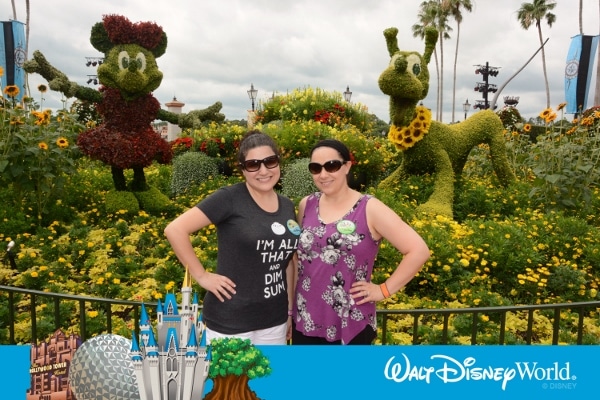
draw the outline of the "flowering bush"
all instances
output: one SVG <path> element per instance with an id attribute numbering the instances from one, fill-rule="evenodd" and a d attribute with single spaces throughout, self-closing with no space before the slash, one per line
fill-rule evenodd
<path id="1" fill-rule="evenodd" d="M 348 124 L 354 126 L 362 132 L 370 131 L 372 127 L 372 119 L 369 115 L 366 106 L 347 102 L 342 98 L 342 94 L 338 92 L 328 92 L 321 89 L 306 88 L 297 89 L 285 95 L 275 95 L 270 99 L 259 103 L 255 122 L 266 124 L 273 121 L 304 121 L 313 120 L 332 127 L 342 127 Z"/>
<path id="2" fill-rule="evenodd" d="M 573 121 L 574 125 L 582 129 L 586 129 L 590 131 L 590 133 L 595 133 L 599 127 L 600 123 L 600 106 L 594 106 L 582 112 L 581 118 Z"/>
<path id="3" fill-rule="evenodd" d="M 173 154 L 174 157 L 191 150 L 193 145 L 193 139 L 190 137 L 178 137 L 178 138 L 171 142 L 171 147 Z"/>
<path id="4" fill-rule="evenodd" d="M 592 122 L 596 112 L 588 112 L 587 116 L 571 124 L 562 119 L 556 122 L 557 114 L 549 107 L 540 114 L 545 123 L 545 134 L 538 136 L 528 151 L 528 157 L 525 162 L 532 172 L 535 178 L 532 182 L 533 188 L 529 194 L 541 207 L 547 210 L 554 210 L 573 211 L 576 207 L 591 211 L 592 194 L 593 188 L 600 184 L 600 155 L 597 150 L 600 145 L 599 126 Z M 566 103 L 561 103 L 557 108 L 560 112 Z"/>
<path id="5" fill-rule="evenodd" d="M 505 106 L 499 111 L 497 113 L 501 120 L 505 129 L 511 132 L 523 126 L 523 118 L 516 107 L 509 106 Z"/>
<path id="6" fill-rule="evenodd" d="M 434 183 L 432 175 L 409 175 L 396 187 L 383 189 L 375 184 L 395 162 L 401 160 L 387 140 L 364 135 L 348 126 L 341 130 L 315 121 L 279 121 L 262 125 L 262 129 L 275 137 L 282 150 L 282 191 L 290 184 L 302 192 L 291 195 L 296 201 L 310 189 L 305 163 L 309 148 L 320 138 L 334 137 L 344 141 L 351 148 L 355 171 L 372 171 L 374 181 L 363 189 L 386 203 L 421 234 L 430 247 L 431 257 L 418 274 L 403 291 L 379 303 L 377 307 L 390 309 L 479 307 L 519 304 L 542 304 L 597 300 L 600 287 L 600 218 L 595 211 L 600 208 L 600 188 L 595 180 L 587 185 L 589 202 L 570 189 L 584 189 L 560 178 L 556 185 L 577 205 L 566 207 L 557 198 L 530 196 L 532 189 L 543 182 L 550 188 L 549 177 L 535 170 L 539 166 L 560 174 L 586 164 L 597 147 L 591 140 L 598 135 L 592 126 L 584 125 L 583 118 L 575 124 L 554 120 L 540 128 L 549 133 L 540 137 L 539 144 L 523 140 L 523 157 L 515 157 L 510 161 L 521 165 L 514 170 L 527 171 L 507 190 L 491 184 L 495 177 L 481 173 L 483 152 L 475 148 L 456 187 L 454 218 L 416 214 L 415 207 L 430 197 Z M 163 234 L 164 227 L 174 218 L 220 187 L 241 181 L 242 177 L 217 175 L 190 186 L 162 213 L 150 213 L 143 209 L 107 211 L 103 199 L 112 189 L 110 166 L 81 158 L 75 171 L 65 183 L 59 205 L 40 224 L 27 205 L 17 201 L 12 185 L 0 187 L 0 198 L 7 206 L 0 213 L 0 244 L 15 241 L 16 270 L 0 261 L 0 284 L 18 286 L 54 292 L 148 302 L 160 299 L 168 292 L 177 292 L 183 280 L 183 269 Z M 246 131 L 243 127 L 215 124 L 187 133 L 190 150 L 197 151 L 202 140 L 219 138 L 226 152 L 212 158 L 232 157 L 235 141 Z M 194 248 L 207 270 L 214 271 L 218 251 L 215 227 L 211 225 L 191 236 Z M 402 259 L 400 253 L 385 240 L 381 242 L 372 280 L 378 283 L 388 278 Z M 387 326 L 388 343 L 411 344 L 413 318 L 391 316 Z M 453 314 L 447 321 L 449 343 L 469 345 L 472 332 L 469 317 Z M 422 343 L 439 343 L 444 327 L 443 316 L 420 316 L 419 336 Z M 478 315 L 477 343 L 497 343 L 499 316 L 483 312 Z M 173 166 L 154 164 L 147 168 L 148 183 L 168 195 L 171 189 Z M 37 298 L 38 340 L 53 333 L 54 303 Z M 505 343 L 524 343 L 526 316 L 519 313 L 508 313 Z M 575 343 L 579 316 L 575 311 L 561 311 L 561 343 Z M 597 310 L 583 314 L 584 343 L 599 344 L 600 322 Z M 535 311 L 534 319 L 543 323 L 536 328 L 534 342 L 546 344 L 551 340 L 553 327 L 547 313 Z M 87 335 L 100 334 L 104 328 L 104 307 L 93 306 L 84 311 L 90 319 Z M 113 332 L 128 336 L 135 323 L 128 313 L 113 309 Z M 15 332 L 16 341 L 25 343 L 31 339 L 29 313 L 17 313 Z M 64 331 L 78 331 L 78 324 L 69 317 L 79 312 L 77 303 L 59 308 Z M 28 122 L 17 126 L 33 125 L 43 117 L 11 106 L 2 111 L 8 117 L 14 115 Z M 0 295 L 0 343 L 6 343 L 8 335 L 7 297 Z M 587 148 L 578 151 L 580 157 L 557 157 L 560 146 L 585 144 Z M 14 302 L 19 310 L 31 306 L 30 300 L 17 295 Z M 63 151 L 56 142 L 45 141 L 48 147 Z M 530 123 L 522 126 L 523 133 L 534 127 Z M 201 300 L 205 290 L 195 284 Z M 61 122 L 70 121 L 69 115 L 60 115 Z M 513 135 L 506 133 L 507 142 L 514 140 Z M 72 137 L 64 136 L 67 140 L 71 151 Z M 49 126 L 59 121 L 51 116 Z M 551 168 L 560 161 L 560 170 Z M 580 172 L 591 178 L 589 170 Z"/>
<path id="7" fill-rule="evenodd" d="M 218 124 L 213 121 L 201 127 L 190 131 L 185 131 L 182 135 L 181 140 L 191 140 L 193 144 L 190 148 L 191 151 L 200 151 L 211 157 L 219 158 L 221 170 L 228 175 L 237 169 L 237 153 L 240 141 L 247 129 L 237 124 L 227 123 Z"/>
<path id="8" fill-rule="evenodd" d="M 4 187 L 8 186 L 17 193 L 15 206 L 20 208 L 24 205 L 32 206 L 39 222 L 41 222 L 42 214 L 46 213 L 48 203 L 55 199 L 71 175 L 76 171 L 75 163 L 78 153 L 75 143 L 77 136 L 84 128 L 69 112 L 62 110 L 53 115 L 51 110 L 37 111 L 31 98 L 25 98 L 24 104 L 16 104 L 14 100 L 20 90 L 15 86 L 8 86 L 3 91 L 6 96 L 3 107 L 0 112 L 0 180 Z M 41 84 L 38 88 L 43 95 L 47 88 Z"/>
<path id="9" fill-rule="evenodd" d="M 311 148 L 320 140 L 328 138 L 335 138 L 346 144 L 351 152 L 353 164 L 352 170 L 353 178 L 360 178 L 361 183 L 356 186 L 363 189 L 369 185 L 374 185 L 396 167 L 401 158 L 397 157 L 398 153 L 385 138 L 365 134 L 355 127 L 350 125 L 340 128 L 322 124 L 313 120 L 306 121 L 278 121 L 265 124 L 259 124 L 255 127 L 272 136 L 280 147 L 284 165 L 295 160 L 309 157 Z"/>
<path id="10" fill-rule="evenodd" d="M 431 177 L 410 176 L 399 186 L 389 190 L 367 189 L 395 210 L 419 232 L 430 246 L 431 258 L 405 290 L 377 306 L 387 308 L 454 307 L 475 307 L 509 304 L 542 304 L 597 299 L 600 285 L 600 221 L 583 214 L 579 217 L 540 211 L 527 195 L 532 186 L 526 182 L 507 191 L 490 184 L 490 177 L 472 177 L 457 193 L 456 219 L 415 216 L 415 205 L 430 194 L 432 183 Z M 82 159 L 82 165 L 67 184 L 63 196 L 64 206 L 69 208 L 71 220 L 53 212 L 54 219 L 33 231 L 6 235 L 8 221 L 0 219 L 0 244 L 15 240 L 16 270 L 11 270 L 8 264 L 0 263 L 0 283 L 56 292 L 150 302 L 163 298 L 164 294 L 181 287 L 184 271 L 163 234 L 164 227 L 175 217 L 221 186 L 240 181 L 237 176 L 225 177 L 219 175 L 192 186 L 173 203 L 173 210 L 161 215 L 151 215 L 144 211 L 129 215 L 125 210 L 108 214 L 102 206 L 101 194 L 110 191 L 112 185 L 110 169 L 100 163 Z M 217 240 L 214 226 L 209 226 L 191 237 L 194 247 L 206 268 L 214 271 L 217 251 Z M 390 276 L 402 256 L 385 240 L 381 243 L 373 280 L 379 282 Z M 411 323 L 398 318 L 388 328 L 391 343 L 409 343 Z M 152 187 L 169 187 L 170 175 L 160 172 L 170 167 L 156 164 L 148 168 L 148 180 Z M 466 322 L 454 315 L 451 319 L 451 343 L 467 343 L 471 335 L 464 333 Z M 53 326 L 53 303 L 39 304 L 38 326 Z M 492 315 L 483 322 L 478 336 L 490 343 L 498 328 Z M 440 334 L 435 320 L 423 330 L 424 343 L 435 343 Z M 18 340 L 28 341 L 27 313 L 23 313 L 17 324 Z M 507 323 L 511 343 L 520 342 L 518 317 Z M 112 326 L 125 327 L 134 323 L 115 311 Z M 598 316 L 585 315 L 588 332 L 598 326 Z M 12 213 L 11 220 L 22 218 L 25 226 L 36 217 Z M 592 196 L 594 208 L 600 207 L 600 191 L 594 189 Z M 552 332 L 552 328 L 538 333 L 539 339 L 547 341 Z M 100 333 L 103 325 L 98 323 L 88 334 Z M 10 190 L 0 190 L 3 199 L 11 196 Z M 63 318 L 66 330 L 78 328 L 68 325 L 69 318 Z M 85 311 L 103 313 L 100 306 Z M 204 290 L 195 284 L 200 299 Z M 0 310 L 6 304 L 0 296 Z M 67 316 L 77 312 L 68 309 Z"/>

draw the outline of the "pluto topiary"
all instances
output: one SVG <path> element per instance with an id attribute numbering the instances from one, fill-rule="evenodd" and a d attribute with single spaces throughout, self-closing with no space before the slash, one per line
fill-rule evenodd
<path id="1" fill-rule="evenodd" d="M 450 125 L 431 120 L 431 111 L 416 104 L 426 97 L 429 89 L 429 78 L 428 65 L 438 37 L 436 29 L 431 27 L 425 31 L 425 49 L 423 54 L 413 51 L 400 51 L 397 40 L 398 28 L 389 28 L 383 31 L 391 61 L 379 78 L 379 87 L 382 92 L 390 97 L 389 110 L 391 125 L 387 137 L 398 149 L 403 151 L 403 158 L 400 166 L 380 183 L 380 187 L 391 189 L 400 184 L 405 174 L 435 174 L 433 192 L 426 202 L 418 206 L 419 211 L 453 217 L 454 182 L 461 174 L 470 152 L 476 146 L 480 144 L 489 145 L 493 168 L 501 184 L 506 186 L 516 179 L 510 168 L 506 154 L 502 123 L 499 117 L 491 110 L 477 112 L 463 122 Z"/>

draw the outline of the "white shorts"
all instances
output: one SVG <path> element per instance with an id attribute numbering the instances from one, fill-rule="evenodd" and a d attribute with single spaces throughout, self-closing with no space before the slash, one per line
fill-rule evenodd
<path id="1" fill-rule="evenodd" d="M 207 344 L 209 344 L 212 339 L 229 337 L 230 338 L 234 338 L 249 339 L 253 345 L 285 345 L 287 341 L 286 335 L 287 333 L 287 322 L 283 324 L 269 328 L 236 334 L 223 334 L 210 329 L 206 326 L 206 336 Z"/>

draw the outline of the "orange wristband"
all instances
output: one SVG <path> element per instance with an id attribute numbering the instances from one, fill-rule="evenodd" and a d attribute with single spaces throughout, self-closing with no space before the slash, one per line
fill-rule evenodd
<path id="1" fill-rule="evenodd" d="M 385 282 L 381 284 L 380 283 L 380 288 L 385 299 L 390 297 L 390 295 L 389 291 Z"/>

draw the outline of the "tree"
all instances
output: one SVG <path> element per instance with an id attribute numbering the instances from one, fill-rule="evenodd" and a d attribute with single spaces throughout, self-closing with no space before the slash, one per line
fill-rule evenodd
<path id="1" fill-rule="evenodd" d="M 470 0 L 443 0 L 442 7 L 447 11 L 449 15 L 453 17 L 457 24 L 456 45 L 455 50 L 453 72 L 452 106 L 452 117 L 451 121 L 455 123 L 455 107 L 456 85 L 456 75 L 458 51 L 460 35 L 460 27 L 463 18 L 461 9 L 471 12 L 473 7 Z"/>
<path id="2" fill-rule="evenodd" d="M 517 17 L 523 29 L 528 30 L 534 23 L 538 30 L 540 45 L 543 45 L 543 40 L 541 28 L 541 23 L 544 18 L 549 27 L 556 21 L 556 17 L 553 13 L 549 12 L 554 9 L 557 3 L 545 0 L 533 0 L 533 3 L 523 3 L 517 13 Z M 546 107 L 550 108 L 550 93 L 547 74 L 546 63 L 545 50 L 542 46 L 542 59 L 547 103 Z"/>
<path id="3" fill-rule="evenodd" d="M 266 376 L 272 372 L 269 361 L 248 339 L 232 338 L 220 338 L 211 341 L 212 358 L 209 371 L 209 378 L 213 379 L 214 383 L 212 390 L 205 396 L 205 400 L 221 399 L 258 400 L 257 394 L 248 387 L 249 380 Z"/>
<path id="4" fill-rule="evenodd" d="M 579 20 L 579 32 L 582 36 L 583 34 L 583 25 L 582 27 L 583 21 L 583 16 L 582 18 L 583 10 L 583 0 L 579 0 L 579 16 L 578 14 Z"/>
<path id="5" fill-rule="evenodd" d="M 599 48 L 597 52 L 598 54 L 597 58 L 598 56 L 596 75 L 595 95 L 594 96 L 594 105 L 596 105 L 600 104 L 600 45 L 599 43 Z M 600 20 L 600 0 L 599 0 L 598 4 L 599 16 L 599 22 Z"/>
<path id="6" fill-rule="evenodd" d="M 26 58 L 27 59 L 28 52 L 29 48 L 29 44 L 30 26 L 30 0 L 26 0 L 26 23 L 25 27 L 26 31 L 26 42 L 25 46 Z"/>
<path id="7" fill-rule="evenodd" d="M 447 32 L 452 30 L 447 23 L 447 16 L 442 11 L 440 0 L 429 0 L 421 3 L 418 15 L 419 23 L 412 25 L 413 37 L 425 38 L 425 33 L 428 27 L 434 27 L 438 32 L 440 45 L 439 60 L 438 59 L 437 47 L 433 53 L 436 65 L 437 79 L 436 116 L 436 120 L 441 121 L 442 117 L 443 105 L 443 47 L 442 40 L 451 38 Z"/>

